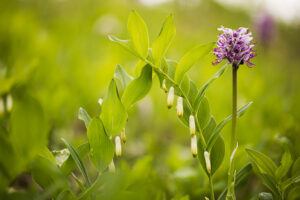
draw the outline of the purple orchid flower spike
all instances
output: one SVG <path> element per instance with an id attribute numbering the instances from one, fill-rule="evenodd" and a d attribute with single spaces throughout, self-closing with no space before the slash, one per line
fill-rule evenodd
<path id="1" fill-rule="evenodd" d="M 214 55 L 216 55 L 216 61 L 212 64 L 216 65 L 221 62 L 222 62 L 223 59 L 227 59 L 231 65 L 234 65 L 238 67 L 243 64 L 246 63 L 248 67 L 250 67 L 256 64 L 251 63 L 250 60 L 251 59 L 256 56 L 255 51 L 253 48 L 256 45 L 250 41 L 254 38 L 251 37 L 252 33 L 246 28 L 241 27 L 237 30 L 235 30 L 221 26 L 222 27 L 217 30 L 224 32 L 218 36 L 219 38 L 217 42 L 218 47 L 213 50 Z"/>

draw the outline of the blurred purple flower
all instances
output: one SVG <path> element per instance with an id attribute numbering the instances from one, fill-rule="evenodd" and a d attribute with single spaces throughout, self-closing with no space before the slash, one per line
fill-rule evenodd
<path id="1" fill-rule="evenodd" d="M 277 27 L 275 22 L 271 15 L 270 15 L 266 13 L 260 13 L 255 19 L 255 32 L 256 32 L 260 42 L 265 46 L 267 46 L 273 41 L 274 37 L 276 34 Z"/>
<path id="2" fill-rule="evenodd" d="M 216 55 L 216 60 L 213 64 L 215 65 L 221 62 L 222 62 L 223 59 L 227 59 L 231 65 L 236 65 L 237 67 L 242 64 L 246 63 L 248 67 L 250 67 L 255 64 L 250 62 L 250 58 L 251 59 L 256 56 L 254 53 L 255 52 L 252 48 L 255 44 L 250 41 L 254 38 L 251 37 L 252 33 L 246 28 L 241 27 L 237 30 L 233 30 L 222 26 L 218 30 L 224 32 L 219 35 L 219 38 L 216 45 L 219 47 L 214 49 L 214 55 Z"/>

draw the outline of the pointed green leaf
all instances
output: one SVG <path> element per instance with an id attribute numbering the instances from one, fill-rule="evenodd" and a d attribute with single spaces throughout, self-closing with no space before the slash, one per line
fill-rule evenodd
<path id="1" fill-rule="evenodd" d="M 201 102 L 200 105 L 199 109 L 198 110 L 197 115 L 201 130 L 203 130 L 205 128 L 209 121 L 211 117 L 211 115 L 209 103 L 206 97 L 204 97 Z"/>
<path id="2" fill-rule="evenodd" d="M 190 82 L 190 88 L 188 96 L 188 98 L 191 104 L 193 105 L 195 100 L 198 93 L 198 90 L 196 85 L 191 79 Z"/>
<path id="3" fill-rule="evenodd" d="M 129 75 L 128 74 L 122 67 L 118 64 L 116 67 L 114 75 L 115 78 L 119 80 L 122 86 L 123 90 L 125 90 L 125 89 L 130 82 L 131 82 L 133 78 Z"/>
<path id="4" fill-rule="evenodd" d="M 111 41 L 116 43 L 122 47 L 133 55 L 142 59 L 144 59 L 131 47 L 132 45 L 130 40 L 122 40 L 112 35 L 108 35 L 109 40 L 111 40 Z"/>
<path id="5" fill-rule="evenodd" d="M 146 24 L 136 11 L 132 11 L 128 19 L 128 23 L 127 25 L 128 31 L 131 37 L 133 45 L 134 45 L 136 51 L 141 57 L 146 58 L 148 52 L 149 44 L 148 32 Z"/>
<path id="6" fill-rule="evenodd" d="M 155 63 L 159 68 L 161 65 L 161 61 L 169 47 L 176 33 L 176 30 L 173 21 L 173 16 L 171 15 L 169 15 L 165 20 L 162 27 L 160 32 L 157 38 L 154 42 L 152 46 L 152 53 Z"/>
<path id="7" fill-rule="evenodd" d="M 253 170 L 256 174 L 260 180 L 272 193 L 272 194 L 276 196 L 276 198 L 275 199 L 280 197 L 280 192 L 278 190 L 278 186 L 274 177 L 270 176 L 271 175 L 261 173 L 259 168 L 251 159 L 251 165 L 252 163 Z"/>
<path id="8" fill-rule="evenodd" d="M 111 135 L 113 136 L 117 134 L 122 130 L 126 123 L 127 118 L 127 114 L 125 109 L 121 101 L 117 90 L 116 85 L 114 80 L 111 80 L 108 91 L 104 99 L 103 98 L 102 109 L 100 116 L 101 119 L 103 123 L 107 134 Z"/>
<path id="9" fill-rule="evenodd" d="M 250 159 L 253 163 L 255 163 L 258 168 L 260 173 L 270 175 L 268 176 L 275 177 L 275 173 L 277 168 L 276 164 L 272 161 L 269 157 L 262 153 L 251 149 L 246 149 L 246 151 Z"/>
<path id="10" fill-rule="evenodd" d="M 85 167 L 81 159 L 76 151 L 70 143 L 69 145 L 69 142 L 63 138 L 62 139 L 62 140 L 70 152 L 71 155 L 77 166 L 79 170 L 83 176 L 88 186 L 90 186 L 90 184 L 91 184 Z"/>
<path id="11" fill-rule="evenodd" d="M 299 156 L 294 163 L 292 169 L 292 173 L 291 173 L 293 176 L 298 175 L 300 175 L 300 156 Z"/>
<path id="12" fill-rule="evenodd" d="M 123 95 L 122 97 L 122 101 L 125 108 L 127 110 L 129 109 L 131 105 L 142 99 L 150 90 L 152 85 L 152 68 L 150 65 L 146 65 L 143 69 L 140 76 L 132 81 L 130 83 L 125 90 Z"/>
<path id="13" fill-rule="evenodd" d="M 184 77 L 182 81 L 181 82 L 180 87 L 186 97 L 188 95 L 190 88 L 190 80 L 187 75 L 184 75 Z"/>
<path id="14" fill-rule="evenodd" d="M 100 172 L 101 172 L 108 167 L 112 160 L 114 155 L 114 146 L 112 142 L 106 134 L 101 119 L 97 117 L 93 118 L 88 128 L 87 134 L 90 146 L 90 150 L 89 157 L 92 163 L 96 169 Z"/>
<path id="15" fill-rule="evenodd" d="M 65 176 L 69 176 L 72 171 L 76 168 L 76 164 L 72 156 L 69 156 L 67 160 L 62 164 L 61 169 Z M 89 143 L 84 143 L 76 148 L 75 150 L 77 153 L 80 159 L 83 160 L 84 156 L 88 154 L 89 150 Z"/>
<path id="16" fill-rule="evenodd" d="M 184 55 L 183 57 L 178 64 L 178 66 L 174 78 L 175 82 L 180 83 L 185 73 L 198 61 L 209 53 L 212 49 L 215 43 L 208 43 L 210 44 L 201 45 L 193 49 Z"/>
<path id="17" fill-rule="evenodd" d="M 80 106 L 78 113 L 78 119 L 79 119 L 83 121 L 84 121 L 85 125 L 86 129 L 87 128 L 91 120 L 91 118 L 87 112 L 81 107 Z"/>
<path id="18" fill-rule="evenodd" d="M 283 155 L 281 159 L 281 164 L 278 169 L 277 167 L 276 174 L 276 178 L 279 180 L 281 180 L 288 172 L 290 168 L 293 163 L 293 161 L 291 155 L 287 150 Z"/>

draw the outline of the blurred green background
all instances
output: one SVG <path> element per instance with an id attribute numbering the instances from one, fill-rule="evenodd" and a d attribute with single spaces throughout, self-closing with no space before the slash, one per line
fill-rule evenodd
<path id="1" fill-rule="evenodd" d="M 79 106 L 85 108 L 91 116 L 95 116 L 99 111 L 98 99 L 103 97 L 117 64 L 122 65 L 132 76 L 136 76 L 135 71 L 137 59 L 109 40 L 106 34 L 112 34 L 124 39 L 128 38 L 126 25 L 129 12 L 134 8 L 141 15 L 147 24 L 151 42 L 155 39 L 165 18 L 169 13 L 173 13 L 177 31 L 176 36 L 167 54 L 167 58 L 179 60 L 186 51 L 198 44 L 216 41 L 219 33 L 216 29 L 222 25 L 235 29 L 241 26 L 250 28 L 256 43 L 257 57 L 252 61 L 257 65 L 252 68 L 241 66 L 238 75 L 238 105 L 241 106 L 250 101 L 255 101 L 245 116 L 238 120 L 238 137 L 240 149 L 238 153 L 238 168 L 249 162 L 244 147 L 252 147 L 263 152 L 278 162 L 285 147 L 291 149 L 294 156 L 300 154 L 300 92 L 299 88 L 300 56 L 300 26 L 296 23 L 287 24 L 270 19 L 272 24 L 271 28 L 266 25 L 261 25 L 263 9 L 251 12 L 251 15 L 238 7 L 224 6 L 216 2 L 201 0 L 173 1 L 149 6 L 137 0 L 72 0 L 1 0 L 0 5 L 0 95 L 17 94 L 25 91 L 40 102 L 44 111 L 49 129 L 49 150 L 59 150 L 64 148 L 61 137 L 68 139 L 75 147 L 87 141 L 84 122 L 77 120 Z M 154 198 L 158 195 L 166 195 L 167 199 L 189 195 L 190 199 L 201 198 L 208 194 L 207 179 L 197 160 L 192 158 L 189 147 L 190 138 L 188 131 L 177 118 L 175 109 L 168 110 L 166 104 L 166 95 L 160 88 L 156 76 L 150 94 L 135 106 L 129 113 L 129 119 L 126 129 L 128 139 L 122 157 L 116 161 L 116 168 L 130 168 L 145 156 L 152 161 L 147 162 L 147 170 L 142 170 L 146 189 L 140 191 Z M 231 74 L 229 70 L 206 91 L 213 113 L 218 123 L 231 113 Z M 204 62 L 197 63 L 188 74 L 196 83 L 199 88 L 221 67 L 211 65 L 211 57 Z M 238 190 L 238 197 L 249 199 L 259 192 L 267 190 L 253 174 Z M 227 154 L 221 168 L 215 176 L 215 190 L 220 192 L 226 186 Z M 19 177 L 10 185 L 24 191 L 41 192 L 25 171 L 24 184 L 18 184 Z M 231 128 L 229 124 L 221 133 L 227 142 Z M 265 38 L 262 32 L 265 27 L 271 32 Z M 5 117 L 2 108 L 1 120 L 5 122 Z M 89 169 L 91 174 L 95 173 L 91 165 Z M 6 153 L 0 152 L 2 156 Z"/>

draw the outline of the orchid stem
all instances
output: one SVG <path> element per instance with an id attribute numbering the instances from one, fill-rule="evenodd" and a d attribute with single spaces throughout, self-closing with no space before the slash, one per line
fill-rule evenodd
<path id="1" fill-rule="evenodd" d="M 236 146 L 237 138 L 236 134 L 237 116 L 237 73 L 238 67 L 237 65 L 233 65 L 232 68 L 232 126 L 231 143 L 231 153 L 233 152 Z"/>

